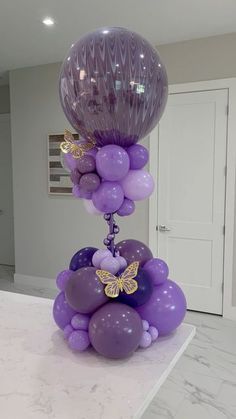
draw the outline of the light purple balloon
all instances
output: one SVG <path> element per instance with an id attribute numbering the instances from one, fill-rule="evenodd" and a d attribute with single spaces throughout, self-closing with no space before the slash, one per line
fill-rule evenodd
<path id="1" fill-rule="evenodd" d="M 150 335 L 148 331 L 143 331 L 140 342 L 139 346 L 144 349 L 148 348 L 151 345 L 152 341 L 151 335 Z"/>
<path id="2" fill-rule="evenodd" d="M 168 264 L 167 266 L 166 262 L 161 259 L 157 258 L 150 259 L 143 267 L 144 270 L 147 271 L 154 285 L 159 285 L 163 283 L 168 277 L 169 273 Z"/>
<path id="3" fill-rule="evenodd" d="M 135 210 L 135 204 L 132 200 L 125 198 L 122 205 L 121 206 L 117 212 L 118 215 L 121 216 L 127 216 L 132 214 Z"/>
<path id="4" fill-rule="evenodd" d="M 120 266 L 120 270 L 125 269 L 127 266 L 127 262 L 124 257 L 120 256 L 116 256 L 116 260 L 117 260 Z"/>
<path id="5" fill-rule="evenodd" d="M 72 350 L 81 352 L 86 350 L 89 346 L 90 345 L 90 341 L 89 337 L 88 332 L 81 330 L 76 330 L 71 333 L 68 339 L 68 342 L 69 346 Z"/>
<path id="6" fill-rule="evenodd" d="M 87 199 L 83 199 L 84 206 L 88 213 L 92 215 L 103 215 L 103 213 L 101 211 L 97 210 L 92 201 L 92 200 Z"/>
<path id="7" fill-rule="evenodd" d="M 56 323 L 59 328 L 63 330 L 67 325 L 71 323 L 71 322 L 72 317 L 76 314 L 76 311 L 67 303 L 64 292 L 60 292 L 62 293 L 58 294 L 54 302 L 53 307 L 53 316 Z"/>
<path id="8" fill-rule="evenodd" d="M 87 331 L 88 330 L 89 320 L 90 322 L 90 318 L 89 316 L 85 314 L 78 313 L 74 315 L 71 321 L 71 326 L 75 329 L 83 330 Z"/>
<path id="9" fill-rule="evenodd" d="M 68 340 L 68 339 L 70 335 L 74 330 L 72 326 L 70 325 L 72 324 L 69 324 L 64 328 L 63 333 L 65 339 Z"/>
<path id="10" fill-rule="evenodd" d="M 140 139 L 146 137 L 159 121 L 166 104 L 168 92 L 168 82 L 165 68 L 155 48 L 141 36 L 124 28 L 110 27 L 100 29 L 86 35 L 71 47 L 64 61 L 61 69 L 59 85 L 61 104 L 66 116 L 74 128 L 86 139 L 91 133 L 95 138 L 99 147 L 109 144 L 115 144 L 123 146 L 129 146 L 135 143 Z"/>
<path id="11" fill-rule="evenodd" d="M 81 176 L 80 171 L 79 173 L 78 169 L 75 169 L 71 172 L 70 177 L 70 178 L 73 184 L 79 184 L 79 183 Z"/>
<path id="12" fill-rule="evenodd" d="M 66 167 L 67 168 L 71 171 L 76 170 L 77 168 L 77 159 L 75 159 L 71 153 L 62 153 L 62 158 L 63 162 Z"/>
<path id="13" fill-rule="evenodd" d="M 126 151 L 122 147 L 115 145 L 108 145 L 101 148 L 98 152 L 96 156 L 96 165 L 97 171 L 101 177 L 105 180 L 110 181 L 118 181 L 125 177 L 128 173 L 130 164 L 128 155 Z"/>
<path id="14" fill-rule="evenodd" d="M 101 260 L 100 266 L 101 270 L 104 270 L 111 273 L 115 275 L 120 269 L 120 265 L 116 258 L 112 256 L 109 256 Z"/>
<path id="15" fill-rule="evenodd" d="M 136 350 L 139 345 L 143 331 L 142 328 L 142 321 L 136 310 L 124 304 L 114 302 L 106 304 L 95 312 L 91 318 L 89 325 L 89 335 L 92 345 L 97 352 L 106 357 L 111 358 L 124 358 L 129 356 Z"/>
<path id="16" fill-rule="evenodd" d="M 146 171 L 142 169 L 138 170 L 130 170 L 125 178 L 121 182 L 125 197 L 131 200 L 136 201 L 142 200 L 149 197 L 152 193 L 154 189 L 154 181 L 151 175 Z"/>
<path id="17" fill-rule="evenodd" d="M 150 326 L 148 330 L 149 334 L 151 335 L 152 341 L 153 342 L 157 340 L 158 336 L 158 332 L 157 328 L 153 327 L 155 326 Z"/>
<path id="18" fill-rule="evenodd" d="M 130 160 L 130 169 L 136 169 L 134 170 L 141 169 L 145 166 L 148 161 L 149 157 L 149 153 L 147 149 L 143 146 L 138 144 L 135 144 L 133 145 L 127 149 L 127 153 L 128 153 Z"/>
<path id="19" fill-rule="evenodd" d="M 91 192 L 87 192 L 83 191 L 81 187 L 79 186 L 81 185 L 74 185 L 72 189 L 72 192 L 75 197 L 78 198 L 90 199 L 92 198 L 92 194 Z"/>
<path id="20" fill-rule="evenodd" d="M 70 277 L 73 272 L 74 271 L 68 270 L 64 270 L 58 274 L 56 280 L 56 284 L 58 288 L 62 291 L 64 291 L 67 283 Z"/>
<path id="21" fill-rule="evenodd" d="M 108 257 L 112 257 L 112 253 L 107 249 L 98 249 L 94 254 L 92 259 L 92 263 L 94 267 L 100 268 L 101 261 L 105 258 Z"/>
<path id="22" fill-rule="evenodd" d="M 80 180 L 79 185 L 82 191 L 86 193 L 91 193 L 97 190 L 100 184 L 100 180 L 99 176 L 95 173 L 87 173 L 83 175 L 82 176 Z"/>
<path id="23" fill-rule="evenodd" d="M 144 320 L 142 320 L 143 329 L 144 331 L 148 331 L 149 327 L 149 325 L 148 321 Z"/>
<path id="24" fill-rule="evenodd" d="M 168 279 L 160 285 L 154 287 L 151 297 L 147 303 L 136 308 L 141 317 L 147 320 L 152 326 L 156 327 L 158 331 L 160 336 L 169 334 L 179 326 L 183 320 L 185 315 L 187 306 L 185 297 L 183 292 L 179 286 L 174 282 Z"/>
<path id="25" fill-rule="evenodd" d="M 105 181 L 106 182 L 102 182 L 98 189 L 92 195 L 92 200 L 95 207 L 99 210 L 105 213 L 113 213 L 117 211 L 120 207 L 122 204 L 124 199 L 124 195 L 123 190 L 119 183 L 115 182 L 111 182 Z"/>

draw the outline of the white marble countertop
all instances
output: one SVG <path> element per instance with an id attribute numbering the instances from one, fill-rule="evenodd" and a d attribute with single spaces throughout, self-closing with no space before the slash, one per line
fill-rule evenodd
<path id="1" fill-rule="evenodd" d="M 98 356 L 92 349 L 80 354 L 71 352 L 64 340 L 61 332 L 57 329 L 52 317 L 52 300 L 0 291 L 0 414 L 2 419 L 135 419 L 140 418 L 178 360 L 195 334 L 195 328 L 187 324 L 182 324 L 175 333 L 168 337 L 160 339 L 147 350 L 138 350 L 130 359 L 119 361 L 108 360 Z"/>

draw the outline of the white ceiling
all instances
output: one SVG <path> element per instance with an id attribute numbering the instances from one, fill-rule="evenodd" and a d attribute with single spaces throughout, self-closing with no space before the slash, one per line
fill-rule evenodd
<path id="1" fill-rule="evenodd" d="M 162 44 L 232 32 L 236 32 L 236 0 L 49 0 L 0 0 L 0 75 L 4 76 L 4 72 L 10 69 L 59 61 L 63 59 L 70 44 L 87 32 L 103 26 L 121 26 L 129 28 L 141 34 L 154 44 Z M 46 16 L 51 16 L 57 21 L 53 27 L 45 27 L 41 21 Z"/>

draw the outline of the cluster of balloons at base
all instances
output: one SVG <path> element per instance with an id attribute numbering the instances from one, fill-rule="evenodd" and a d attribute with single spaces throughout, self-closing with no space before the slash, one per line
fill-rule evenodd
<path id="1" fill-rule="evenodd" d="M 72 350 L 80 352 L 85 350 L 91 345 L 99 354 L 109 358 L 126 358 L 139 348 L 146 349 L 161 336 L 170 335 L 182 322 L 186 311 L 186 299 L 180 287 L 173 281 L 168 278 L 169 272 L 167 264 L 159 258 L 154 258 L 149 248 L 140 241 L 130 239 L 117 243 L 114 256 L 108 249 L 97 249 L 93 247 L 88 247 L 81 249 L 73 256 L 67 269 L 59 273 L 56 280 L 57 286 L 60 291 L 54 302 L 53 311 L 54 320 L 59 328 L 63 330 L 64 336 Z M 107 287 L 116 292 L 115 296 L 107 293 Z M 133 291 L 129 293 L 134 285 Z"/>

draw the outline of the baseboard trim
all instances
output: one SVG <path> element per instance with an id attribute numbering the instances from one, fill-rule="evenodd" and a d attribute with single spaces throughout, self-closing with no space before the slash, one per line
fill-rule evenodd
<path id="1" fill-rule="evenodd" d="M 229 308 L 223 310 L 223 317 L 227 319 L 229 319 L 235 321 L 236 321 L 236 306 L 232 306 L 228 307 Z"/>
<path id="2" fill-rule="evenodd" d="M 25 275 L 24 275 L 16 273 L 14 275 L 14 282 L 17 284 L 22 285 L 26 287 L 32 287 L 36 289 L 45 290 L 53 290 L 57 289 L 55 279 L 41 277 Z"/>

